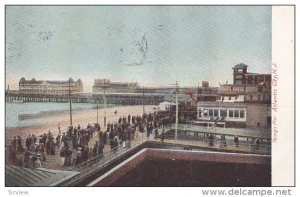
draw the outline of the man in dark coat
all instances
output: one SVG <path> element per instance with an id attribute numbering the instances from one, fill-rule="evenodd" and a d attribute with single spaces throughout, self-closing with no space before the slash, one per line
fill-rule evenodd
<path id="1" fill-rule="evenodd" d="M 163 144 L 164 138 L 164 128 L 161 135 L 161 141 Z"/>
<path id="2" fill-rule="evenodd" d="M 131 119 L 131 115 L 129 113 L 128 118 L 128 122 L 130 125 Z"/>

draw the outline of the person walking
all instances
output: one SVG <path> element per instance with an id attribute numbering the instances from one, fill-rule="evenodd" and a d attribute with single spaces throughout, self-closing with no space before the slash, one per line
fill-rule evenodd
<path id="1" fill-rule="evenodd" d="M 158 135 L 158 129 L 156 127 L 155 132 L 155 137 L 153 138 L 157 139 Z"/>
<path id="2" fill-rule="evenodd" d="M 163 143 L 164 139 L 164 128 L 161 134 L 161 143 Z"/>

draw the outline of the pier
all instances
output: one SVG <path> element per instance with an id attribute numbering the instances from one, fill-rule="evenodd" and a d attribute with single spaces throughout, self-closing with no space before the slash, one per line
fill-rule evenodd
<path id="1" fill-rule="evenodd" d="M 105 93 L 106 100 L 106 104 L 129 105 L 157 105 L 165 100 L 165 94 L 155 93 Z M 5 101 L 8 102 L 58 102 L 60 103 L 69 102 L 69 94 L 62 95 L 40 94 L 22 94 L 17 91 L 11 91 L 7 90 L 5 93 Z M 72 93 L 71 98 L 72 103 L 104 103 L 104 98 L 103 94 L 97 93 L 89 93 L 79 92 L 77 93 Z"/>

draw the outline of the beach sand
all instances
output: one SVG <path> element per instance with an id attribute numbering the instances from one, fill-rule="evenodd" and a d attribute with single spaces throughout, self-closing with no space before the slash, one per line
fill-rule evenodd
<path id="1" fill-rule="evenodd" d="M 5 134 L 6 138 L 6 141 L 11 139 L 15 136 L 20 136 L 23 138 L 27 137 L 30 134 L 34 134 L 37 136 L 41 135 L 44 133 L 48 133 L 49 129 L 53 133 L 58 133 L 58 126 L 60 126 L 62 132 L 65 132 L 70 124 L 70 116 L 69 112 L 64 112 L 59 114 L 55 114 L 45 117 L 41 117 L 46 120 L 44 120 L 44 124 L 26 127 L 6 128 Z M 107 122 L 117 122 L 120 116 L 128 116 L 128 114 L 135 115 L 142 115 L 143 111 L 143 106 L 140 105 L 136 106 L 121 106 L 109 108 L 106 109 L 106 116 Z M 91 109 L 88 110 L 73 111 L 72 115 L 73 125 L 77 127 L 78 124 L 80 124 L 81 128 L 86 128 L 89 123 L 92 124 L 97 122 L 97 109 Z M 98 113 L 99 123 L 103 129 L 104 117 L 104 109 L 99 109 Z M 152 105 L 146 105 L 145 108 L 145 113 L 153 112 L 156 106 Z M 113 113 L 117 110 L 117 114 Z"/>

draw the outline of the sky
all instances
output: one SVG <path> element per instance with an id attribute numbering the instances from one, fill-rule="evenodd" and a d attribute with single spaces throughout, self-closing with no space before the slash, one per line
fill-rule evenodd
<path id="1" fill-rule="evenodd" d="M 18 89 L 18 83 L 21 77 L 28 79 L 36 78 L 38 80 L 67 80 L 70 76 L 75 80 L 82 79 L 85 91 L 90 91 L 95 79 L 108 79 L 112 81 L 129 82 L 137 82 L 143 86 L 167 86 L 178 81 L 181 86 L 196 86 L 204 80 L 209 81 L 211 86 L 217 86 L 221 83 L 232 82 L 232 67 L 237 64 L 242 63 L 249 65 L 248 69 L 250 72 L 270 74 L 272 57 L 272 6 L 6 6 L 6 66 L 6 86 L 10 85 L 10 89 Z"/>

